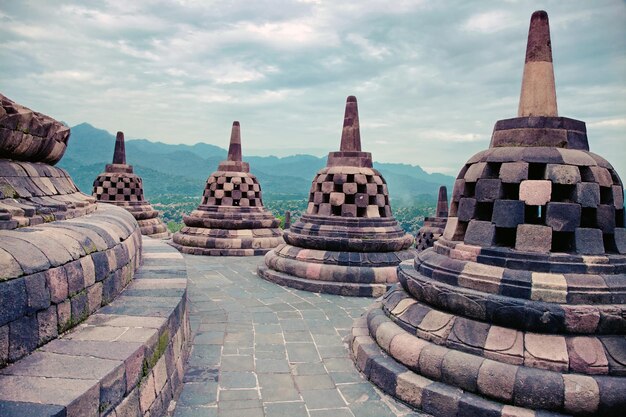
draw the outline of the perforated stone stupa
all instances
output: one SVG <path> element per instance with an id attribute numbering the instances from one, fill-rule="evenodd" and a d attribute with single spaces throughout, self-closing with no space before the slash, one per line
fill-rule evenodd
<path id="1" fill-rule="evenodd" d="M 377 386 L 414 407 L 434 416 L 476 415 L 487 416 L 624 415 L 626 404 L 626 245 L 622 182 L 611 165 L 603 158 L 589 151 L 585 122 L 557 116 L 548 15 L 539 10 L 531 18 L 518 117 L 496 122 L 490 147 L 470 158 L 461 170 L 455 183 L 448 222 L 444 234 L 431 248 L 419 253 L 415 260 L 399 265 L 399 284 L 354 325 L 350 347 L 357 366 Z"/>
<path id="2" fill-rule="evenodd" d="M 434 242 L 438 240 L 443 233 L 446 225 L 448 214 L 448 208 L 447 189 L 445 186 L 441 186 L 439 190 L 438 200 L 436 208 L 436 212 L 434 217 L 425 217 L 423 226 L 417 232 L 415 244 L 417 250 L 422 251 L 433 246 Z"/>
<path id="3" fill-rule="evenodd" d="M 140 262 L 141 236 L 136 222 L 126 211 L 113 207 L 96 206 L 95 198 L 81 193 L 65 170 L 52 166 L 63 157 L 70 135 L 70 129 L 52 118 L 24 107 L 0 94 L 0 368 L 23 357 L 84 320 L 101 306 L 110 303 L 130 281 Z"/>
<path id="4" fill-rule="evenodd" d="M 207 180 L 201 203 L 191 214 L 183 216 L 185 226 L 173 236 L 173 246 L 183 253 L 217 256 L 243 256 L 262 255 L 283 242 L 278 226 L 281 222 L 263 207 L 261 187 L 256 177 L 250 173 L 249 164 L 242 161 L 240 126 L 239 121 L 233 123 L 227 160 L 221 162 L 216 172 L 212 173 Z"/>
<path id="5" fill-rule="evenodd" d="M 141 177 L 133 173 L 133 166 L 126 163 L 124 132 L 117 132 L 113 159 L 112 164 L 107 164 L 104 172 L 98 175 L 93 184 L 93 194 L 99 202 L 112 204 L 122 207 L 131 213 L 139 223 L 142 234 L 154 238 L 166 238 L 170 235 L 166 226 L 159 217 L 159 212 L 153 208 L 149 202 L 144 199 L 143 182 Z"/>
<path id="6" fill-rule="evenodd" d="M 329 153 L 326 167 L 319 171 L 312 182 L 307 212 L 284 232 L 285 243 L 265 256 L 265 264 L 259 267 L 258 274 L 264 278 L 279 284 L 310 291 L 356 296 L 381 296 L 389 285 L 397 281 L 396 267 L 401 261 L 412 258 L 415 253 L 410 247 L 413 241 L 412 237 L 404 232 L 392 215 L 386 182 L 380 173 L 372 167 L 371 153 L 361 151 L 359 120 L 356 97 L 351 96 L 347 98 L 340 151 Z"/>

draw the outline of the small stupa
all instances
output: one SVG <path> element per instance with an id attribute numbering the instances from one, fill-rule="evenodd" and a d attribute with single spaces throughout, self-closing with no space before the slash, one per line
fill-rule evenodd
<path id="1" fill-rule="evenodd" d="M 201 203 L 191 214 L 184 216 L 185 226 L 173 236 L 173 246 L 183 253 L 217 256 L 243 256 L 262 255 L 283 242 L 279 227 L 280 221 L 263 207 L 261 187 L 256 177 L 250 173 L 249 163 L 242 161 L 242 155 L 240 131 L 240 122 L 233 122 L 227 159 L 219 164 L 217 171 L 211 174 L 207 180 Z"/>
<path id="2" fill-rule="evenodd" d="M 439 188 L 438 200 L 434 217 L 425 217 L 423 226 L 417 232 L 415 244 L 417 251 L 422 251 L 433 246 L 434 242 L 438 240 L 443 233 L 446 225 L 448 214 L 448 208 L 447 189 L 444 185 Z"/>
<path id="3" fill-rule="evenodd" d="M 412 258 L 416 252 L 410 248 L 414 238 L 404 232 L 392 215 L 386 182 L 380 173 L 372 167 L 371 153 L 361 151 L 361 144 L 357 101 L 354 96 L 347 97 L 340 151 L 329 153 L 326 167 L 318 172 L 312 183 L 307 211 L 284 232 L 285 244 L 268 253 L 265 258 L 265 265 L 260 266 L 257 271 L 260 276 L 276 283 L 310 291 L 355 296 L 381 296 L 389 286 L 397 281 L 396 267 L 401 261 Z"/>
<path id="4" fill-rule="evenodd" d="M 106 164 L 104 172 L 98 175 L 93 184 L 93 196 L 100 202 L 112 204 L 122 207 L 131 213 L 139 224 L 142 234 L 154 238 L 166 238 L 170 236 L 166 226 L 159 217 L 159 212 L 153 208 L 149 202 L 144 199 L 143 184 L 141 177 L 133 173 L 133 166 L 126 163 L 125 144 L 123 132 L 117 132 L 113 159 L 112 164 Z"/>
<path id="5" fill-rule="evenodd" d="M 379 388 L 432 416 L 623 416 L 626 409 L 626 236 L 622 181 L 607 160 L 589 151 L 585 122 L 558 116 L 554 80 L 549 26 L 547 12 L 537 11 L 531 17 L 518 117 L 496 122 L 489 149 L 474 155 L 462 168 L 456 180 L 446 230 L 433 247 L 418 254 L 415 260 L 399 265 L 399 284 L 354 324 L 350 347 L 357 367 Z"/>

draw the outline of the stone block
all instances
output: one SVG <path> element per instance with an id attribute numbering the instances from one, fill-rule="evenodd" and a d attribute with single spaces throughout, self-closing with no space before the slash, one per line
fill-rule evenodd
<path id="1" fill-rule="evenodd" d="M 567 374 L 563 375 L 565 390 L 565 397 L 564 404 L 565 412 L 577 415 L 592 415 L 597 412 L 600 398 L 598 385 L 593 378 L 585 375 Z"/>
<path id="2" fill-rule="evenodd" d="M 31 352 L 37 347 L 39 339 L 38 332 L 38 324 L 35 316 L 23 316 L 9 324 L 9 360 L 14 361 Z"/>
<path id="3" fill-rule="evenodd" d="M 373 183 L 368 183 L 366 186 L 366 192 L 369 196 L 373 196 L 377 194 L 378 192 L 378 188 L 377 184 Z"/>
<path id="4" fill-rule="evenodd" d="M 519 367 L 516 377 L 514 391 L 514 404 L 518 406 L 529 408 L 559 409 L 563 403 L 564 399 L 564 384 L 562 376 L 558 373 L 526 367 Z"/>
<path id="5" fill-rule="evenodd" d="M 477 181 L 475 191 L 475 197 L 477 201 L 482 202 L 491 202 L 496 200 L 502 197 L 503 192 L 502 185 L 502 181 L 499 179 L 488 179 L 482 178 Z"/>
<path id="6" fill-rule="evenodd" d="M 561 232 L 574 232 L 576 228 L 580 226 L 581 220 L 581 206 L 576 203 L 562 203 L 552 202 L 547 204 L 546 213 L 546 219 L 545 221 L 546 225 L 551 227 L 554 231 Z"/>
<path id="7" fill-rule="evenodd" d="M 368 205 L 366 214 L 368 218 L 375 218 L 380 217 L 380 212 L 378 206 L 374 205 Z"/>
<path id="8" fill-rule="evenodd" d="M 464 235 L 465 230 L 463 226 L 459 223 L 459 219 L 456 217 L 449 217 L 446 223 L 446 226 L 443 233 L 442 237 L 447 240 L 454 241 L 458 241 L 462 239 Z"/>
<path id="9" fill-rule="evenodd" d="M 94 264 L 95 274 L 95 281 L 102 281 L 111 271 L 107 255 L 105 251 L 95 252 L 91 254 L 92 259 Z"/>
<path id="10" fill-rule="evenodd" d="M 503 183 L 513 183 L 518 184 L 522 181 L 528 179 L 528 169 L 529 165 L 525 162 L 506 162 L 501 164 L 499 173 L 499 177 Z"/>
<path id="11" fill-rule="evenodd" d="M 65 300 L 65 301 L 57 305 L 57 312 L 58 332 L 62 332 L 68 329 L 70 325 L 71 321 L 71 304 L 70 300 Z"/>
<path id="12" fill-rule="evenodd" d="M 615 186 L 612 186 L 612 190 L 614 206 L 617 210 L 624 208 L 624 195 L 623 188 L 620 186 L 613 185 Z"/>
<path id="13" fill-rule="evenodd" d="M 57 310 L 56 306 L 53 305 L 45 310 L 41 311 L 37 313 L 38 331 L 38 335 L 39 339 L 38 344 L 41 345 L 57 337 L 58 335 L 58 331 Z"/>
<path id="14" fill-rule="evenodd" d="M 95 269 L 93 261 L 91 256 L 85 256 L 80 259 L 81 267 L 83 274 L 84 283 L 85 287 L 89 287 L 95 283 Z"/>
<path id="15" fill-rule="evenodd" d="M 466 171 L 463 179 L 467 182 L 475 182 L 479 179 L 484 177 L 484 173 L 487 167 L 487 162 L 479 162 L 472 165 L 468 167 L 467 171 Z"/>
<path id="16" fill-rule="evenodd" d="M 564 372 L 568 370 L 568 353 L 565 338 L 562 336 L 543 334 L 529 333 L 525 334 L 524 341 L 525 350 L 524 355 L 524 366 L 529 367 L 547 369 L 559 372 Z"/>
<path id="17" fill-rule="evenodd" d="M 464 240 L 465 243 L 468 244 L 486 247 L 493 246 L 495 243 L 495 225 L 488 221 L 471 220 L 468 225 Z"/>
<path id="18" fill-rule="evenodd" d="M 90 314 L 94 312 L 101 307 L 102 303 L 102 288 L 103 286 L 101 282 L 99 282 L 87 288 L 87 292 L 88 306 Z"/>
<path id="19" fill-rule="evenodd" d="M 442 381 L 450 385 L 472 392 L 476 390 L 479 371 L 484 359 L 480 357 L 466 353 L 454 350 L 450 350 L 445 356 L 442 362 Z"/>
<path id="20" fill-rule="evenodd" d="M 321 187 L 321 191 L 326 194 L 329 194 L 334 191 L 334 183 L 331 181 L 326 181 L 324 182 L 323 182 Z"/>
<path id="21" fill-rule="evenodd" d="M 605 168 L 598 166 L 591 166 L 583 171 L 582 176 L 582 181 L 587 182 L 594 182 L 598 183 L 601 187 L 610 187 L 613 185 L 613 181 L 610 172 Z"/>
<path id="22" fill-rule="evenodd" d="M 50 293 L 47 287 L 46 277 L 44 273 L 38 273 L 25 277 L 24 279 L 26 286 L 26 290 L 28 297 L 28 312 L 31 313 L 48 308 L 51 302 L 50 297 Z"/>
<path id="23" fill-rule="evenodd" d="M 74 261 L 66 264 L 62 267 L 65 269 L 68 283 L 68 291 L 70 296 L 83 290 L 85 284 L 84 283 L 83 273 L 80 261 Z"/>
<path id="24" fill-rule="evenodd" d="M 545 175 L 545 179 L 552 181 L 553 183 L 562 184 L 576 184 L 581 182 L 581 177 L 579 169 L 577 166 L 570 165 L 552 164 L 547 164 L 546 169 Z"/>
<path id="25" fill-rule="evenodd" d="M 527 224 L 521 224 L 517 226 L 515 249 L 519 251 L 528 252 L 546 253 L 550 252 L 552 243 L 552 228 L 547 226 Z"/>
<path id="26" fill-rule="evenodd" d="M 614 237 L 616 246 L 618 253 L 622 254 L 626 254 L 626 229 L 622 228 L 616 228 L 614 232 Z"/>
<path id="27" fill-rule="evenodd" d="M 70 300 L 71 306 L 71 319 L 73 323 L 77 323 L 82 321 L 86 319 L 89 313 L 88 300 L 86 291 L 74 295 Z"/>
<path id="28" fill-rule="evenodd" d="M 2 366 L 8 361 L 9 353 L 9 324 L 4 326 L 0 326 L 0 366 Z"/>
<path id="29" fill-rule="evenodd" d="M 361 193 L 357 193 L 355 197 L 355 204 L 359 207 L 367 207 L 369 204 L 369 197 L 367 194 Z"/>
<path id="30" fill-rule="evenodd" d="M 511 228 L 515 228 L 519 224 L 523 224 L 525 216 L 525 206 L 524 202 L 517 200 L 497 200 L 494 204 L 492 219 L 496 226 L 496 227 Z"/>
<path id="31" fill-rule="evenodd" d="M 0 281 L 0 327 L 24 315 L 28 308 L 28 303 L 27 288 L 24 277 L 4 282 Z"/>
<path id="32" fill-rule="evenodd" d="M 600 229 L 586 228 L 575 228 L 575 248 L 577 253 L 584 255 L 599 255 L 605 253 L 603 237 L 602 231 Z"/>
<path id="33" fill-rule="evenodd" d="M 473 198 L 461 198 L 459 202 L 459 208 L 458 206 L 457 216 L 460 221 L 469 221 L 474 218 L 475 214 L 477 201 Z"/>
<path id="34" fill-rule="evenodd" d="M 615 207 L 612 205 L 607 205 L 599 204 L 596 210 L 596 223 L 598 228 L 602 230 L 602 232 L 606 234 L 611 234 L 615 230 L 616 224 Z"/>
<path id="35" fill-rule="evenodd" d="M 357 213 L 357 208 L 356 204 L 343 204 L 341 208 L 341 216 L 346 217 L 356 217 Z"/>
<path id="36" fill-rule="evenodd" d="M 100 412 L 103 414 L 112 409 L 116 405 L 120 403 L 123 398 L 126 391 L 125 369 L 124 366 L 119 366 L 100 381 Z"/>
<path id="37" fill-rule="evenodd" d="M 486 359 L 482 364 L 478 373 L 477 384 L 479 392 L 484 395 L 506 402 L 510 402 L 513 397 L 515 379 L 515 375 L 517 371 L 517 367 L 513 365 Z"/>
<path id="38" fill-rule="evenodd" d="M 600 203 L 600 186 L 596 183 L 589 183 L 584 182 L 576 184 L 575 189 L 575 194 L 574 201 L 578 203 L 583 207 L 589 207 L 593 208 L 597 207 Z"/>
<path id="39" fill-rule="evenodd" d="M 332 206 L 328 203 L 323 203 L 319 205 L 318 211 L 318 215 L 326 216 L 330 216 L 332 212 L 331 207 Z"/>
<path id="40" fill-rule="evenodd" d="M 552 186 L 552 182 L 545 180 L 525 180 L 520 183 L 519 199 L 528 205 L 539 206 L 547 204 L 551 200 Z"/>
<path id="41" fill-rule="evenodd" d="M 340 206 L 344 204 L 345 202 L 345 194 L 338 192 L 332 192 L 330 195 L 330 204 L 334 206 Z"/>
<path id="42" fill-rule="evenodd" d="M 344 183 L 342 187 L 342 190 L 344 194 L 352 195 L 357 193 L 357 188 L 358 190 L 357 183 Z"/>
<path id="43" fill-rule="evenodd" d="M 67 299 L 68 295 L 68 285 L 66 271 L 62 266 L 57 268 L 52 268 L 45 272 L 47 283 L 50 293 L 51 301 L 54 303 L 59 303 Z"/>

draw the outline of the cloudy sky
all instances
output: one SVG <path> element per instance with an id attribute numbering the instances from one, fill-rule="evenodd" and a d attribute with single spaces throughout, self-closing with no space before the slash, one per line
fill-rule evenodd
<path id="1" fill-rule="evenodd" d="M 320 156 L 338 148 L 345 98 L 353 93 L 359 101 L 363 147 L 379 161 L 419 164 L 426 170 L 454 174 L 472 154 L 487 147 L 494 121 L 516 116 L 529 16 L 535 9 L 545 9 L 550 14 L 559 114 L 587 121 L 592 151 L 604 155 L 626 177 L 626 4 L 622 0 L 591 1 L 344 0 L 256 1 L 150 0 L 64 1 L 0 0 L 0 91 L 17 102 L 74 125 L 85 121 L 112 132 L 123 130 L 127 137 L 191 144 L 201 141 L 226 147 L 232 120 L 241 120 L 244 155 L 312 153 Z"/>

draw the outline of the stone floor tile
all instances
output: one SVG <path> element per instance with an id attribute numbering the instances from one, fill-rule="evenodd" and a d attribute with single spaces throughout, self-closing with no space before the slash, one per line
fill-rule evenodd
<path id="1" fill-rule="evenodd" d="M 303 375 L 295 376 L 294 378 L 297 386 L 301 391 L 306 390 L 331 389 L 335 389 L 335 385 L 329 375 L 325 374 L 318 375 Z"/>
<path id="2" fill-rule="evenodd" d="M 317 390 L 304 390 L 300 392 L 309 410 L 317 409 L 336 408 L 345 407 L 346 403 L 336 389 L 321 389 Z"/>
<path id="3" fill-rule="evenodd" d="M 310 417 L 354 417 L 354 416 L 349 408 L 339 408 L 337 409 L 315 410 L 310 410 Z"/>
<path id="4" fill-rule="evenodd" d="M 309 417 L 304 402 L 278 402 L 276 403 L 267 403 L 264 405 L 265 413 L 265 417 Z"/>

